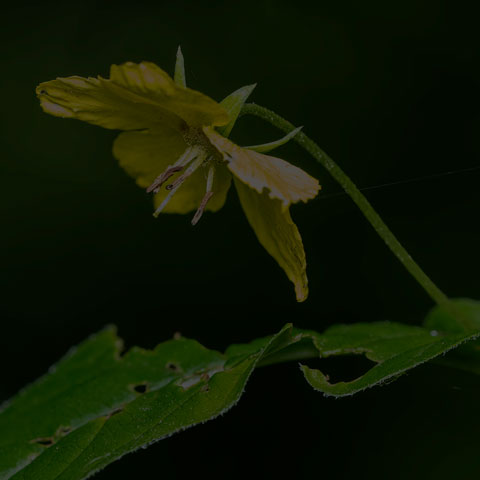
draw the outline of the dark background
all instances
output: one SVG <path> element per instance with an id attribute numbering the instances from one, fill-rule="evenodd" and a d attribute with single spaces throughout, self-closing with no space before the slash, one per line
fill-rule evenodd
<path id="1" fill-rule="evenodd" d="M 329 2 L 246 0 L 239 2 L 99 2 L 85 1 L 2 7 L 0 53 L 2 69 L 1 162 L 1 279 L 0 402 L 46 371 L 68 348 L 109 323 L 116 324 L 127 345 L 151 347 L 178 331 L 215 349 L 275 332 L 286 322 L 320 331 L 336 322 L 391 320 L 419 324 L 433 303 L 391 254 L 351 202 L 317 164 L 292 143 L 275 153 L 311 172 L 324 187 L 318 199 L 291 209 L 305 242 L 311 297 L 297 305 L 290 282 L 258 243 L 245 218 L 233 189 L 223 210 L 206 216 L 192 229 L 189 216 L 165 215 L 153 220 L 151 199 L 119 168 L 110 151 L 116 133 L 82 123 L 55 118 L 41 112 L 34 91 L 36 84 L 62 75 L 107 76 L 110 63 L 150 60 L 172 73 L 177 45 L 184 51 L 188 85 L 219 100 L 241 85 L 259 82 L 251 100 L 276 110 L 313 137 L 362 188 L 425 176 L 422 180 L 365 191 L 369 199 L 411 254 L 448 295 L 479 298 L 479 170 L 440 176 L 432 175 L 479 165 L 478 19 L 469 3 L 420 0 Z M 480 473 L 478 429 L 479 379 L 471 375 L 430 365 L 416 369 L 393 384 L 341 400 L 326 399 L 306 385 L 296 364 L 268 367 L 255 372 L 239 405 L 225 416 L 122 459 L 95 477 L 101 480 L 146 476 L 180 478 L 202 473 L 212 478 L 247 476 L 272 478 L 287 474 L 300 478 L 328 475 L 338 478 L 473 478 Z M 242 145 L 271 141 L 281 134 L 252 116 L 241 118 L 231 136 Z M 325 369 L 334 380 L 351 379 L 366 366 L 361 358 L 310 362 Z"/>

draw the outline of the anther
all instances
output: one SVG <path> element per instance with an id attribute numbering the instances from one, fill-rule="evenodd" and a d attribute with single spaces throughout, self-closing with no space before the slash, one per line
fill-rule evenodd
<path id="1" fill-rule="evenodd" d="M 213 191 L 210 191 L 205 194 L 193 218 L 191 222 L 191 223 L 194 227 L 198 222 L 202 216 L 206 206 L 208 202 L 213 195 Z"/>
<path id="2" fill-rule="evenodd" d="M 157 177 L 154 181 L 147 189 L 147 194 L 152 192 L 157 193 L 164 182 L 173 175 L 179 171 L 183 170 L 184 166 L 172 166 L 174 167 L 169 167 L 161 174 Z"/>
<path id="3" fill-rule="evenodd" d="M 147 189 L 147 193 L 153 192 L 158 193 L 161 186 L 164 182 L 174 174 L 182 170 L 189 163 L 197 157 L 198 153 L 198 149 L 188 147 L 177 161 L 171 166 L 167 167 L 167 169 L 157 177 L 154 181 Z"/>
<path id="4" fill-rule="evenodd" d="M 208 202 L 213 195 L 213 183 L 215 171 L 214 165 L 210 165 L 207 177 L 206 188 L 206 192 L 193 218 L 191 222 L 194 227 L 198 222 L 202 216 L 206 206 Z"/>
<path id="5" fill-rule="evenodd" d="M 187 177 L 184 173 L 183 175 L 181 175 L 170 184 L 169 184 L 165 187 L 167 191 L 168 190 L 172 190 L 182 183 L 186 178 Z"/>
<path id="6" fill-rule="evenodd" d="M 198 167 L 202 165 L 204 158 L 202 157 L 199 158 L 195 157 L 193 162 L 189 165 L 185 172 L 177 178 L 170 184 L 166 186 L 166 190 L 172 191 L 179 187 L 189 176 L 193 174 Z"/>
<path id="7" fill-rule="evenodd" d="M 153 215 L 157 217 L 172 198 L 174 194 L 184 181 L 187 178 L 197 170 L 202 164 L 204 160 L 203 155 L 198 158 L 196 157 L 194 161 L 189 165 L 184 173 L 173 182 L 172 186 L 168 185 L 166 189 L 170 190 L 168 194 L 159 206 L 155 211 Z"/>

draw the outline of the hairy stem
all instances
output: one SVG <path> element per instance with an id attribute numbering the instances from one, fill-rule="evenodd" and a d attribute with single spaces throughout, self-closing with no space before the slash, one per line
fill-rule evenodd
<path id="1" fill-rule="evenodd" d="M 322 165 L 342 187 L 352 199 L 375 230 L 407 270 L 417 281 L 437 304 L 445 307 L 450 311 L 452 305 L 448 298 L 432 281 L 412 258 L 384 222 L 365 197 L 352 181 L 342 170 L 315 142 L 302 132 L 298 132 L 293 139 Z M 294 125 L 267 108 L 251 103 L 243 106 L 241 115 L 251 114 L 267 121 L 284 132 L 288 133 L 295 129 Z"/>

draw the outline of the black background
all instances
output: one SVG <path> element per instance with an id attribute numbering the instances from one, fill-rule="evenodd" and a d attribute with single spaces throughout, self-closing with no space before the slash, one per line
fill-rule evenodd
<path id="1" fill-rule="evenodd" d="M 293 206 L 292 213 L 305 241 L 311 297 L 297 305 L 290 282 L 258 243 L 245 218 L 233 189 L 222 211 L 205 215 L 194 229 L 188 216 L 164 215 L 154 221 L 150 198 L 119 168 L 110 151 L 116 133 L 82 123 L 54 118 L 41 112 L 34 91 L 36 84 L 62 75 L 107 76 L 110 63 L 150 60 L 172 73 L 177 45 L 184 51 L 188 85 L 219 100 L 242 85 L 259 82 L 251 100 L 271 108 L 305 129 L 342 167 L 361 188 L 416 178 L 421 180 L 365 191 L 369 199 L 411 254 L 448 295 L 480 298 L 478 245 L 480 240 L 478 170 L 442 176 L 431 175 L 476 167 L 479 163 L 479 96 L 477 16 L 469 3 L 437 1 L 304 2 L 258 0 L 237 2 L 80 2 L 20 4 L 2 7 L 0 54 L 2 69 L 1 162 L 1 365 L 0 402 L 46 371 L 68 348 L 109 323 L 116 324 L 127 345 L 151 347 L 178 331 L 215 349 L 275 332 L 286 322 L 320 331 L 332 324 L 388 319 L 418 325 L 433 303 L 391 254 L 351 202 L 321 168 L 293 143 L 275 153 L 307 170 L 323 184 L 322 194 L 311 203 Z M 141 476 L 184 478 L 197 473 L 216 478 L 243 476 L 274 477 L 290 474 L 296 478 L 330 475 L 334 478 L 474 478 L 480 471 L 478 430 L 479 378 L 431 365 L 420 367 L 394 383 L 347 399 L 332 400 L 309 389 L 295 364 L 263 368 L 254 374 L 239 405 L 225 416 L 122 459 L 95 477 L 102 480 Z M 231 137 L 241 144 L 263 143 L 281 134 L 252 116 L 240 119 Z M 335 379 L 351 379 L 366 367 L 362 358 L 314 361 Z"/>

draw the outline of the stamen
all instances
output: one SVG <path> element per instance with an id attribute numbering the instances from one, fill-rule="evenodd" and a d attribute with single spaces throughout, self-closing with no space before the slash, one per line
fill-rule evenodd
<path id="1" fill-rule="evenodd" d="M 158 217 L 158 216 L 171 199 L 172 197 L 185 180 L 187 178 L 197 170 L 202 164 L 204 160 L 205 156 L 201 156 L 197 158 L 191 163 L 183 174 L 175 180 L 175 184 L 170 190 L 168 194 L 159 206 L 154 213 L 154 217 Z"/>
<path id="2" fill-rule="evenodd" d="M 191 222 L 192 226 L 195 226 L 198 222 L 202 216 L 206 206 L 208 202 L 213 195 L 212 191 L 206 193 L 201 202 Z"/>
<path id="3" fill-rule="evenodd" d="M 212 164 L 209 169 L 207 177 L 206 192 L 211 192 L 212 190 L 214 177 L 215 169 L 215 168 Z"/>
<path id="4" fill-rule="evenodd" d="M 168 167 L 164 172 L 157 177 L 154 181 L 147 189 L 147 193 L 152 193 L 150 192 L 158 193 L 162 184 L 175 173 L 181 171 L 185 167 L 181 166 L 171 166 L 173 167 Z"/>
<path id="5" fill-rule="evenodd" d="M 156 219 L 158 216 L 164 208 L 168 203 L 176 191 L 176 189 L 171 191 L 170 191 L 158 208 L 155 211 L 153 215 Z"/>
<path id="6" fill-rule="evenodd" d="M 186 179 L 185 174 L 182 174 L 173 182 L 165 187 L 167 191 L 168 190 L 172 190 L 174 189 Z"/>
<path id="7" fill-rule="evenodd" d="M 194 227 L 198 222 L 202 216 L 206 206 L 208 202 L 213 195 L 213 191 L 212 191 L 215 169 L 213 165 L 211 165 L 208 172 L 206 188 L 206 193 L 203 198 L 191 222 Z"/>
<path id="8" fill-rule="evenodd" d="M 158 193 L 161 186 L 164 182 L 174 174 L 182 170 L 191 160 L 195 159 L 198 153 L 197 150 L 192 147 L 188 147 L 179 159 L 175 162 L 173 166 L 169 166 L 165 171 L 161 173 L 147 189 L 147 193 Z"/>
<path id="9" fill-rule="evenodd" d="M 191 163 L 184 173 L 177 178 L 170 184 L 166 186 L 167 191 L 168 190 L 173 190 L 177 188 L 203 163 L 205 158 L 204 156 L 200 156 L 202 157 L 198 158 Z"/>

